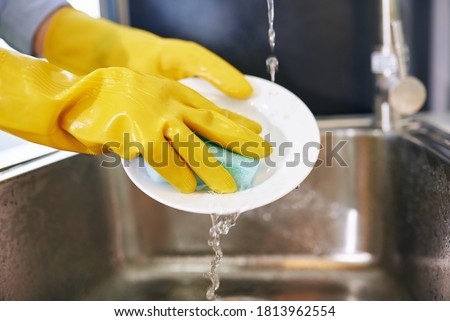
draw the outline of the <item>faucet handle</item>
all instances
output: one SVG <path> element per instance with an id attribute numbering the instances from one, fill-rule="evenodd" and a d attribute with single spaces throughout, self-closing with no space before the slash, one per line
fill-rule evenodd
<path id="1" fill-rule="evenodd" d="M 410 115 L 415 113 L 419 111 L 425 103 L 427 95 L 427 91 L 423 83 L 418 79 L 411 76 L 407 76 L 403 78 L 390 88 L 388 97 L 388 101 L 391 107 L 398 112 L 405 115 Z"/>

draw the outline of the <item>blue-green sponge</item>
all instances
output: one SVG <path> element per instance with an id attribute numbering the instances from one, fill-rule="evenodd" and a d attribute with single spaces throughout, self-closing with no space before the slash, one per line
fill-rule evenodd
<path id="1" fill-rule="evenodd" d="M 244 156 L 230 151 L 220 146 L 209 141 L 204 141 L 209 150 L 227 171 L 231 174 L 235 181 L 239 190 L 244 190 L 252 187 L 253 181 L 254 178 L 258 169 L 260 160 Z M 155 171 L 152 167 L 145 163 L 146 171 L 155 183 L 168 183 L 165 179 Z M 197 175 L 195 175 L 197 180 L 197 189 L 204 189 L 206 185 Z"/>

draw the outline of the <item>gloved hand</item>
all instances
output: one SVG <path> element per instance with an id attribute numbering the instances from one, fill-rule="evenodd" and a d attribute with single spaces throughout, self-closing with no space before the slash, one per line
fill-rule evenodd
<path id="1" fill-rule="evenodd" d="M 237 188 L 233 178 L 223 167 L 218 165 L 203 143 L 192 131 L 225 147 L 232 146 L 232 151 L 251 157 L 264 157 L 270 153 L 270 145 L 256 134 L 262 128 L 256 123 L 241 116 L 219 108 L 199 94 L 176 81 L 161 77 L 141 74 L 122 67 L 101 68 L 85 76 L 77 76 L 41 60 L 0 49 L 0 128 L 20 137 L 55 148 L 84 153 L 99 154 L 107 147 L 122 157 L 130 159 L 140 154 L 163 177 L 182 192 L 188 193 L 195 191 L 196 183 L 193 171 L 213 190 L 222 193 L 234 192 Z M 141 145 L 141 149 L 134 147 L 129 150 L 123 145 L 126 139 Z"/>
<path id="2" fill-rule="evenodd" d="M 68 7 L 60 10 L 53 16 L 45 36 L 44 42 L 43 55 L 49 62 L 79 75 L 86 74 L 98 68 L 111 66 L 120 67 L 126 67 L 139 72 L 150 74 L 158 74 L 175 80 L 195 76 L 204 78 L 226 94 L 235 98 L 247 98 L 252 92 L 252 88 L 240 72 L 222 59 L 205 48 L 193 42 L 174 39 L 165 39 L 145 31 L 124 26 L 102 19 L 94 19 L 83 13 Z"/>

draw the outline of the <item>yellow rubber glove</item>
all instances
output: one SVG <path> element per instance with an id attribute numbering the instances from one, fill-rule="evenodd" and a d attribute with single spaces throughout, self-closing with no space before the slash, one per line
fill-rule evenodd
<path id="1" fill-rule="evenodd" d="M 175 80 L 195 76 L 204 78 L 226 94 L 235 98 L 247 98 L 252 92 L 252 88 L 240 72 L 222 59 L 205 48 L 195 43 L 176 39 L 165 39 L 145 31 L 121 25 L 102 19 L 94 19 L 83 13 L 68 7 L 60 10 L 54 15 L 49 25 L 44 41 L 43 56 L 55 65 L 80 75 L 86 74 L 98 68 L 114 66 L 119 67 L 126 67 L 139 72 L 151 74 L 158 74 Z"/>
<path id="2" fill-rule="evenodd" d="M 221 109 L 199 94 L 176 81 L 158 76 L 144 75 L 122 67 L 101 68 L 85 76 L 77 76 L 47 62 L 19 54 L 0 49 L 0 129 L 31 141 L 59 149 L 100 155 L 106 148 L 129 160 L 139 154 L 163 177 L 182 192 L 193 192 L 197 186 L 193 171 L 213 190 L 222 193 L 234 192 L 237 188 L 232 177 L 215 159 L 197 136 L 192 131 L 225 147 L 232 146 L 232 151 L 252 157 L 264 157 L 270 153 L 270 145 L 255 133 L 242 125 L 258 128 L 256 123 L 239 115 Z M 144 147 L 126 149 L 123 142 L 128 139 Z"/>

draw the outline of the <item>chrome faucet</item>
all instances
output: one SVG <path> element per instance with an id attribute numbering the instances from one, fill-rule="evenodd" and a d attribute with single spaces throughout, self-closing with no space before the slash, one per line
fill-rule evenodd
<path id="1" fill-rule="evenodd" d="M 376 76 L 375 109 L 375 126 L 384 131 L 394 131 L 399 129 L 400 125 L 400 120 L 402 116 L 415 113 L 424 105 L 427 95 L 425 87 L 421 81 L 416 78 L 409 75 L 408 65 L 409 61 L 409 51 L 404 39 L 402 23 L 400 17 L 398 0 L 380 0 L 381 10 L 381 33 L 382 43 L 379 49 L 372 53 L 371 61 L 372 71 Z"/>

